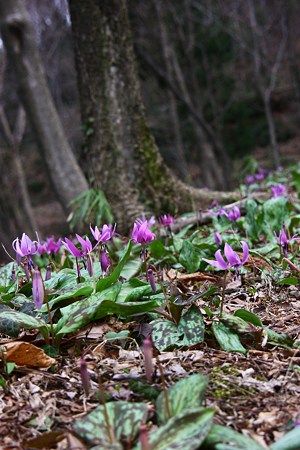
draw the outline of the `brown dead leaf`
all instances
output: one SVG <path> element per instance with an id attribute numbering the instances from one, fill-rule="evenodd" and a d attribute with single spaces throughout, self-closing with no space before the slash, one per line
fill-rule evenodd
<path id="1" fill-rule="evenodd" d="M 16 341 L 5 344 L 4 348 L 6 353 L 6 358 L 7 362 L 14 362 L 19 365 L 23 365 L 42 368 L 47 368 L 56 363 L 55 359 L 50 357 L 41 349 L 29 343 L 20 341 Z M 2 356 L 0 353 L 0 359 Z"/>

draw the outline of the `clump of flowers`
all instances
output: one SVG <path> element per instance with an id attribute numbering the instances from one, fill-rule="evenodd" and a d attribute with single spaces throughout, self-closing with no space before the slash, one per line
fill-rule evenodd
<path id="1" fill-rule="evenodd" d="M 69 252 L 69 253 L 75 257 L 78 276 L 79 280 L 81 275 L 80 272 L 80 267 L 78 261 L 79 258 L 85 259 L 83 258 L 86 257 L 87 263 L 87 269 L 90 276 L 93 276 L 93 270 L 91 253 L 93 249 L 93 246 L 89 238 L 87 236 L 85 239 L 78 234 L 76 234 L 76 237 L 81 246 L 81 249 L 76 246 L 70 239 L 66 238 L 62 242 L 65 247 Z"/>
<path id="2" fill-rule="evenodd" d="M 239 208 L 238 206 L 234 206 L 233 208 L 226 210 L 220 206 L 219 206 L 217 211 L 210 210 L 209 213 L 213 216 L 214 216 L 218 217 L 223 216 L 227 217 L 230 221 L 235 222 L 241 217 L 241 213 Z"/>
<path id="3" fill-rule="evenodd" d="M 53 256 L 59 252 L 61 248 L 62 243 L 62 239 L 60 238 L 56 241 L 54 236 L 52 236 L 41 242 L 40 241 L 38 242 L 37 253 L 41 255 L 43 254 L 47 254 Z"/>
<path id="4" fill-rule="evenodd" d="M 279 183 L 279 184 L 271 186 L 272 198 L 276 198 L 282 196 L 286 196 L 287 194 L 287 190 L 286 186 L 282 183 Z"/>
<path id="5" fill-rule="evenodd" d="M 145 244 L 150 242 L 155 239 L 156 239 L 156 235 L 150 230 L 148 221 L 147 220 L 143 220 L 137 219 L 134 224 L 134 226 L 132 232 L 132 239 L 134 243 L 140 243 L 142 246 L 142 248 L 145 248 Z"/>
<path id="6" fill-rule="evenodd" d="M 106 273 L 110 266 L 111 266 L 111 262 L 109 256 L 108 249 L 106 244 L 108 240 L 112 239 L 115 234 L 116 224 L 114 226 L 105 224 L 104 223 L 101 232 L 96 225 L 94 229 L 90 226 L 91 232 L 94 238 L 97 242 L 95 248 L 100 244 L 99 256 L 99 260 L 101 267 L 102 271 Z"/>

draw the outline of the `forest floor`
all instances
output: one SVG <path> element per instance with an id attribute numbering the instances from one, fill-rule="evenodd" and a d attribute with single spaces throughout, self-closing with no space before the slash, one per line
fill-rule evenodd
<path id="1" fill-rule="evenodd" d="M 61 354 L 50 369 L 36 369 L 24 366 L 15 368 L 7 383 L 7 390 L 1 390 L 0 397 L 1 422 L 0 426 L 1 446 L 3 450 L 40 448 L 51 449 L 85 449 L 90 447 L 80 441 L 72 431 L 73 423 L 99 404 L 99 374 L 102 380 L 102 389 L 111 400 L 146 401 L 152 409 L 147 392 L 142 352 L 133 339 L 129 345 L 112 345 L 102 338 L 108 331 L 135 330 L 137 322 L 122 323 L 112 318 L 98 322 L 63 340 L 61 348 Z M 247 338 L 242 342 L 249 350 L 247 355 L 222 351 L 212 336 L 208 336 L 203 345 L 163 352 L 158 357 L 163 370 L 164 379 L 168 386 L 180 379 L 196 373 L 206 374 L 210 378 L 205 404 L 216 411 L 215 423 L 225 425 L 254 438 L 263 445 L 268 445 L 284 435 L 300 417 L 299 403 L 300 389 L 300 350 L 267 346 Z M 265 325 L 270 325 L 274 331 L 299 339 L 300 331 L 299 321 L 300 303 L 299 290 L 294 287 L 281 286 L 276 288 L 262 284 L 258 276 L 252 273 L 248 276 L 257 278 L 251 295 L 247 286 L 234 287 L 234 281 L 229 284 L 226 291 L 226 312 L 230 313 L 236 309 L 243 308 L 253 312 L 260 317 Z M 88 397 L 84 394 L 80 374 L 80 356 L 84 348 L 87 356 L 91 379 L 91 389 Z M 162 380 L 156 365 L 156 371 L 150 386 L 162 389 Z M 195 289 L 197 276 L 190 274 L 185 281 L 186 287 L 191 290 Z M 26 332 L 19 338 L 34 343 L 36 335 Z M 207 321 L 211 321 L 204 313 L 204 300 L 197 302 Z M 1 339 L 1 346 L 8 341 Z"/>
<path id="2" fill-rule="evenodd" d="M 114 345 L 105 339 L 106 333 L 127 330 L 134 337 L 139 326 L 138 321 L 122 322 L 112 315 L 64 338 L 54 364 L 49 369 L 35 368 L 28 365 L 16 366 L 10 375 L 5 376 L 6 388 L 0 387 L 0 450 L 41 448 L 46 449 L 90 449 L 89 445 L 79 440 L 73 428 L 74 424 L 103 401 L 103 391 L 108 400 L 145 401 L 149 407 L 150 418 L 155 428 L 154 397 L 161 390 L 190 375 L 200 373 L 210 377 L 204 405 L 215 410 L 214 423 L 224 425 L 255 439 L 265 447 L 275 442 L 300 422 L 299 398 L 300 394 L 300 349 L 267 344 L 262 346 L 262 339 L 245 334 L 241 339 L 247 350 L 247 354 L 222 351 L 210 330 L 211 319 L 206 313 L 207 301 L 199 299 L 195 301 L 203 315 L 206 327 L 205 343 L 154 354 L 155 370 L 151 384 L 146 379 L 142 350 L 133 337 Z M 260 277 L 254 260 L 249 265 L 243 284 L 238 284 L 229 277 L 225 294 L 225 312 L 231 314 L 238 309 L 244 309 L 257 315 L 263 323 L 277 333 L 288 335 L 295 341 L 300 339 L 300 294 L 298 286 L 278 285 Z M 55 233 L 67 233 L 67 228 L 62 220 L 62 209 L 52 196 L 51 200 L 36 204 L 37 219 L 43 237 Z M 190 295 L 198 292 L 203 282 L 201 274 L 188 274 L 180 272 L 181 284 Z M 80 374 L 81 356 L 85 353 L 90 377 L 90 390 L 88 396 L 84 391 Z M 40 345 L 41 338 L 35 331 L 23 331 L 17 340 Z M 298 141 L 287 144 L 286 151 L 297 161 Z M 267 154 L 258 148 L 257 155 L 262 163 Z M 1 337 L 0 346 L 15 340 Z M 212 285 L 220 284 L 217 277 L 211 281 Z"/>

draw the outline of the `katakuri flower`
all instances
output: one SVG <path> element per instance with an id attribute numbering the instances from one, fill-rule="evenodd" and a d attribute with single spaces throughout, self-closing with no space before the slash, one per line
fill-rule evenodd
<path id="1" fill-rule="evenodd" d="M 294 240 L 299 240 L 299 238 L 297 238 L 298 234 L 293 235 L 290 239 L 287 235 L 284 227 L 280 231 L 278 237 L 275 231 L 274 234 L 277 241 L 281 247 L 283 251 L 284 256 L 287 257 L 288 255 L 289 244 Z"/>
<path id="2" fill-rule="evenodd" d="M 134 226 L 132 232 L 132 239 L 134 243 L 138 243 L 142 244 L 149 243 L 153 240 L 156 239 L 156 235 L 151 231 L 148 225 L 148 221 L 146 220 L 143 221 L 139 219 L 137 219 L 134 224 Z"/>
<path id="3" fill-rule="evenodd" d="M 221 250 L 218 250 L 215 254 L 216 260 L 211 260 L 204 258 L 202 259 L 209 264 L 219 269 L 226 270 L 233 268 L 238 271 L 241 266 L 243 266 L 248 259 L 249 255 L 249 251 L 248 244 L 242 240 L 241 243 L 243 250 L 243 256 L 241 260 L 239 255 L 234 251 L 228 243 L 225 243 L 224 249 L 224 253 L 227 260 L 227 263 L 221 253 Z"/>
<path id="4" fill-rule="evenodd" d="M 111 239 L 115 234 L 116 224 L 113 227 L 110 223 L 109 225 L 105 224 L 104 224 L 101 231 L 99 229 L 96 225 L 94 230 L 90 224 L 90 229 L 93 236 L 97 243 L 105 243 L 106 241 Z"/>
<path id="5" fill-rule="evenodd" d="M 39 241 L 37 251 L 40 255 L 46 253 L 50 255 L 53 255 L 59 252 L 61 248 L 62 241 L 61 237 L 56 241 L 53 235 L 41 243 Z"/>
<path id="6" fill-rule="evenodd" d="M 287 194 L 287 190 L 286 186 L 282 183 L 279 183 L 279 184 L 272 186 L 271 187 L 272 194 L 272 198 L 276 198 L 280 196 L 286 196 Z"/>
<path id="7" fill-rule="evenodd" d="M 166 214 L 159 217 L 158 220 L 161 226 L 165 227 L 166 228 L 170 228 L 170 227 L 174 222 L 175 217 L 174 217 L 169 214 Z"/>
<path id="8" fill-rule="evenodd" d="M 87 236 L 84 240 L 80 235 L 76 234 L 76 237 L 81 246 L 81 249 L 75 246 L 75 245 L 71 240 L 67 238 L 63 241 L 62 242 L 66 248 L 74 257 L 79 258 L 88 255 L 93 249 L 92 243 L 91 242 L 89 238 Z"/>
<path id="9" fill-rule="evenodd" d="M 32 241 L 24 232 L 21 239 L 17 238 L 12 242 L 12 246 L 15 251 L 17 256 L 20 258 L 28 256 L 30 256 L 37 253 L 38 244 L 37 241 Z"/>

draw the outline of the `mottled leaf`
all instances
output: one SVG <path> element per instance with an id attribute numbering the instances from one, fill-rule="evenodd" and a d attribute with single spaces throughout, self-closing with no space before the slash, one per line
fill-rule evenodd
<path id="1" fill-rule="evenodd" d="M 26 314 L 12 310 L 1 311 L 0 319 L 0 323 L 10 323 L 9 329 L 4 333 L 10 335 L 9 333 L 11 326 L 11 322 L 15 323 L 16 328 L 15 329 L 19 328 L 32 329 L 39 329 L 46 340 L 49 336 L 48 328 L 47 324 L 40 318 L 36 318 Z"/>
<path id="2" fill-rule="evenodd" d="M 187 269 L 188 273 L 192 273 L 197 271 L 198 270 L 203 256 L 197 247 L 192 244 L 189 240 L 184 240 L 183 242 L 181 251 L 179 256 L 179 260 L 182 265 Z"/>
<path id="3" fill-rule="evenodd" d="M 78 298 L 76 297 L 90 296 L 94 289 L 92 284 L 88 282 L 85 283 L 75 284 L 66 287 L 62 289 L 62 293 L 58 296 L 49 301 L 50 310 L 51 309 L 55 306 L 57 307 L 59 303 L 63 301 L 64 300 Z M 44 304 L 41 309 L 41 312 L 46 312 L 48 307 Z"/>
<path id="4" fill-rule="evenodd" d="M 218 323 L 214 320 L 212 323 L 212 329 L 215 336 L 221 348 L 226 351 L 233 351 L 243 353 L 247 353 L 246 349 L 244 348 L 239 339 L 239 336 L 234 332 L 228 329 L 222 322 Z"/>
<path id="5" fill-rule="evenodd" d="M 256 441 L 227 427 L 219 425 L 213 425 L 206 438 L 203 445 L 204 448 L 219 450 L 227 449 L 228 450 L 264 450 L 264 447 L 262 446 Z"/>
<path id="6" fill-rule="evenodd" d="M 214 412 L 212 409 L 194 408 L 189 411 L 185 411 L 177 416 L 173 417 L 164 425 L 160 427 L 153 433 L 149 435 L 149 450 L 183 450 L 194 450 L 199 449 L 202 443 L 206 437 L 212 425 L 212 420 Z M 141 445 L 139 443 L 133 450 L 141 450 Z"/>
<path id="7" fill-rule="evenodd" d="M 191 346 L 203 341 L 204 337 L 204 323 L 202 315 L 199 309 L 196 305 L 192 305 L 182 316 L 178 326 L 172 322 L 160 319 L 150 322 L 153 327 L 152 335 L 152 340 L 155 346 L 158 350 L 163 351 L 172 346 Z"/>
<path id="8" fill-rule="evenodd" d="M 146 422 L 148 409 L 146 403 L 132 403 L 119 401 L 106 403 L 105 407 L 103 405 L 97 407 L 90 413 L 82 419 L 77 420 L 73 425 L 73 429 L 76 434 L 91 445 L 100 445 L 104 449 L 109 449 L 113 448 L 120 449 L 124 448 L 122 444 L 126 445 L 130 442 L 135 439 L 139 431 L 141 424 Z M 108 417 L 109 425 L 107 423 L 105 416 L 105 409 Z M 117 444 L 117 446 L 112 446 L 112 444 Z"/>
<path id="9" fill-rule="evenodd" d="M 156 401 L 156 410 L 158 414 L 160 422 L 163 423 L 167 422 L 172 417 L 177 416 L 185 411 L 202 406 L 206 389 L 208 384 L 208 377 L 201 374 L 194 374 L 179 381 L 173 386 L 167 390 L 168 403 L 166 400 L 166 392 L 161 392 Z"/>
<path id="10" fill-rule="evenodd" d="M 244 320 L 245 321 L 250 323 L 257 327 L 262 327 L 263 325 L 262 321 L 261 320 L 257 315 L 253 313 L 243 309 L 240 309 L 235 311 L 234 316 L 236 316 Z"/>

